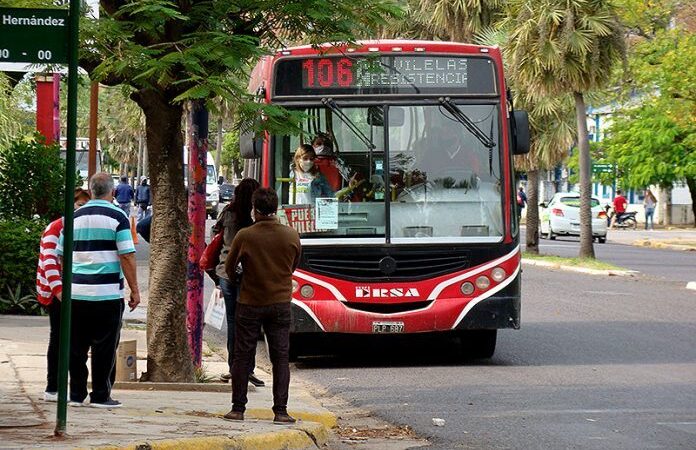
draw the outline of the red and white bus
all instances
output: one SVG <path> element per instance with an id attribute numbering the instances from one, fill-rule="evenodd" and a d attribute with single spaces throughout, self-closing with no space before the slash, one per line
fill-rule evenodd
<path id="1" fill-rule="evenodd" d="M 263 101 L 306 114 L 301 135 L 266 135 L 261 139 L 243 134 L 240 145 L 244 158 L 254 159 L 248 166 L 263 185 L 273 187 L 279 193 L 279 219 L 300 231 L 303 249 L 302 259 L 293 279 L 293 342 L 312 343 L 319 334 L 362 334 L 447 332 L 460 334 L 464 347 L 477 358 L 493 356 L 498 328 L 520 328 L 520 246 L 512 155 L 529 151 L 528 115 L 521 111 L 513 111 L 503 75 L 500 48 L 445 42 L 385 40 L 360 42 L 352 46 L 294 47 L 262 59 L 253 71 L 250 89 Z M 316 156 L 321 172 L 337 195 L 296 199 L 293 155 L 300 144 L 310 143 L 317 134 L 328 138 L 330 154 Z"/>

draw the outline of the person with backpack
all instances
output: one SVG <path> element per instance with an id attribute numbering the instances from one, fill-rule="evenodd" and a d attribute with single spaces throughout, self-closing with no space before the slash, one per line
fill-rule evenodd
<path id="1" fill-rule="evenodd" d="M 147 177 L 142 176 L 140 180 L 140 184 L 137 188 L 135 194 L 135 203 L 138 208 L 137 213 L 137 218 L 138 222 L 147 217 L 149 214 L 148 208 L 151 204 L 151 190 L 149 184 L 148 186 Z"/>
<path id="2" fill-rule="evenodd" d="M 517 193 L 518 215 L 518 224 L 522 216 L 521 215 L 522 211 L 525 207 L 527 204 L 527 197 L 523 187 L 521 185 Z"/>

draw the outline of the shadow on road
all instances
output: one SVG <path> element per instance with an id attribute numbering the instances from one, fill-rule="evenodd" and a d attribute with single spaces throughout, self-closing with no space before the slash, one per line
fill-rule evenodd
<path id="1" fill-rule="evenodd" d="M 305 351 L 314 350 L 314 356 L 301 357 L 297 363 L 298 368 L 402 367 L 480 365 L 491 366 L 554 366 L 628 364 L 686 364 L 696 362 L 696 350 L 693 325 L 689 323 L 608 321 L 604 322 L 591 322 L 525 323 L 521 330 L 501 330 L 498 334 L 498 343 L 495 355 L 490 359 L 472 359 L 462 353 L 460 341 L 454 334 L 440 334 L 389 336 L 339 336 L 332 338 L 320 335 L 304 346 Z"/>

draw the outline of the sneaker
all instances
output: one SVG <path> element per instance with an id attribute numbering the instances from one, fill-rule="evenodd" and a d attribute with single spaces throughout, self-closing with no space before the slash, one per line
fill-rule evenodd
<path id="1" fill-rule="evenodd" d="M 81 407 L 85 406 L 84 401 L 80 402 L 79 401 L 69 400 L 67 404 L 72 407 Z"/>
<path id="2" fill-rule="evenodd" d="M 263 387 L 265 386 L 265 382 L 258 378 L 252 373 L 253 374 L 249 374 L 249 383 L 256 387 Z"/>
<path id="3" fill-rule="evenodd" d="M 57 392 L 44 392 L 43 396 L 43 400 L 47 402 L 57 402 L 58 400 L 58 396 Z"/>
<path id="4" fill-rule="evenodd" d="M 122 407 L 122 405 L 120 401 L 114 400 L 110 398 L 103 402 L 90 402 L 89 406 L 95 408 L 107 409 L 118 408 Z"/>
<path id="5" fill-rule="evenodd" d="M 273 422 L 276 424 L 291 424 L 296 423 L 296 419 L 290 416 L 289 414 L 285 413 L 276 413 L 274 416 Z"/>
<path id="6" fill-rule="evenodd" d="M 220 380 L 223 382 L 228 382 L 230 381 L 232 376 L 231 375 L 230 373 L 224 373 L 220 375 Z"/>

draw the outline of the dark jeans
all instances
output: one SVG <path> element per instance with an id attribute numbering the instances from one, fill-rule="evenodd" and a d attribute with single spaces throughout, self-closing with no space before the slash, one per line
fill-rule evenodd
<path id="1" fill-rule="evenodd" d="M 61 304 L 58 299 L 53 298 L 52 303 L 46 307 L 49 317 L 50 330 L 49 337 L 49 341 L 47 353 L 47 382 L 45 392 L 49 392 L 54 393 L 58 391 L 58 368 L 59 352 L 60 320 L 60 314 Z"/>
<path id="2" fill-rule="evenodd" d="M 236 326 L 235 354 L 232 371 L 232 411 L 244 412 L 247 403 L 248 375 L 262 326 L 267 337 L 270 356 L 273 368 L 273 411 L 277 414 L 286 414 L 290 376 L 289 365 L 289 332 L 291 320 L 291 306 L 289 302 L 263 306 L 253 306 L 242 304 L 237 305 L 235 320 Z"/>
<path id="3" fill-rule="evenodd" d="M 224 278 L 220 278 L 219 281 L 225 304 L 227 328 L 227 342 L 228 360 L 229 372 L 232 373 L 232 368 L 234 357 L 235 333 L 235 314 L 237 302 L 237 298 L 239 293 L 239 288 L 228 280 Z M 249 374 L 253 373 L 255 366 L 255 352 L 251 358 Z"/>
<path id="4" fill-rule="evenodd" d="M 73 300 L 72 305 L 71 333 L 70 372 L 70 400 L 81 402 L 87 397 L 87 379 L 89 372 L 86 364 L 88 357 L 88 352 L 91 346 L 92 391 L 89 396 L 92 403 L 102 403 L 109 399 L 113 382 L 116 351 L 119 339 L 124 308 L 124 300 L 114 300 L 92 301 Z"/>

